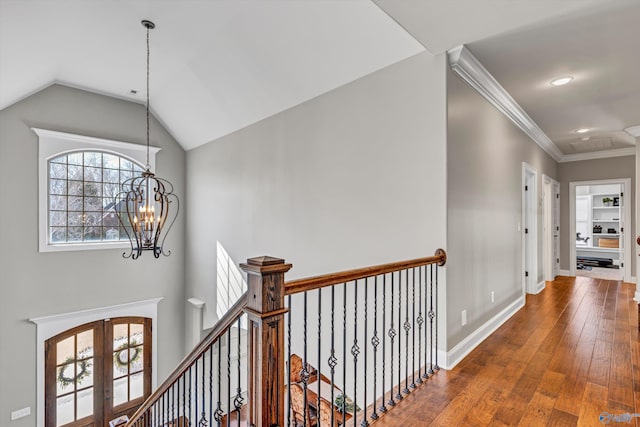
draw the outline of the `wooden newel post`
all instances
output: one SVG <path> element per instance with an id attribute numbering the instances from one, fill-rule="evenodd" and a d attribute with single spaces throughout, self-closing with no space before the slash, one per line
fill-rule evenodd
<path id="1" fill-rule="evenodd" d="M 248 380 L 249 394 L 249 420 L 251 424 L 260 427 L 284 426 L 285 377 L 284 373 L 285 351 L 284 328 L 285 323 L 284 314 L 288 311 L 284 303 L 284 274 L 293 266 L 282 259 L 265 256 L 248 259 L 246 264 L 239 265 L 248 275 L 247 311 L 249 320 L 249 376 Z"/>

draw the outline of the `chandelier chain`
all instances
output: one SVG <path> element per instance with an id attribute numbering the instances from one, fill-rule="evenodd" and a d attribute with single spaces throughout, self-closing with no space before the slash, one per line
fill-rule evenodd
<path id="1" fill-rule="evenodd" d="M 150 149 L 150 123 L 149 115 L 150 115 L 149 109 L 150 99 L 150 59 L 150 50 L 149 35 L 150 27 L 148 24 L 146 27 L 146 46 L 147 50 L 146 65 L 146 142 L 147 146 L 146 161 L 146 168 L 150 169 L 149 155 Z"/>

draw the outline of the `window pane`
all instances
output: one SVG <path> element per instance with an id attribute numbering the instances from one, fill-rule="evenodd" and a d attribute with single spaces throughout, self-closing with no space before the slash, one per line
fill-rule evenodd
<path id="1" fill-rule="evenodd" d="M 49 209 L 52 210 L 67 210 L 67 197 L 65 196 L 59 196 L 53 195 L 49 197 Z"/>
<path id="2" fill-rule="evenodd" d="M 85 166 L 98 167 L 98 168 L 102 166 L 102 153 L 96 152 L 85 152 L 84 155 L 84 163 L 83 163 Z"/>
<path id="3" fill-rule="evenodd" d="M 103 153 L 103 166 L 104 168 L 117 169 L 119 168 L 119 157 L 111 154 Z"/>
<path id="4" fill-rule="evenodd" d="M 56 365 L 59 365 L 69 361 L 69 360 L 73 360 L 75 351 L 74 344 L 74 336 L 70 337 L 58 342 L 56 348 L 56 352 L 57 356 L 56 361 Z"/>
<path id="5" fill-rule="evenodd" d="M 89 388 L 91 389 L 83 390 L 77 393 L 77 418 L 80 419 L 89 416 L 93 414 L 93 388 Z"/>
<path id="6" fill-rule="evenodd" d="M 114 240 L 118 240 L 119 238 L 119 229 L 116 227 L 104 227 L 103 230 L 103 238 L 108 241 Z"/>
<path id="7" fill-rule="evenodd" d="M 66 164 L 55 163 L 54 164 L 52 160 L 49 165 L 49 177 L 52 178 L 66 179 L 67 177 L 67 168 Z M 66 160 L 66 155 L 65 158 Z"/>
<path id="8" fill-rule="evenodd" d="M 65 226 L 67 225 L 66 220 L 67 222 L 67 213 L 63 211 L 51 211 L 50 214 L 49 222 L 50 226 Z"/>
<path id="9" fill-rule="evenodd" d="M 66 227 L 50 227 L 50 241 L 55 243 L 68 241 L 67 240 L 66 235 Z"/>
<path id="10" fill-rule="evenodd" d="M 113 383 L 113 405 L 116 406 L 120 404 L 124 403 L 128 401 L 128 376 L 123 378 L 114 380 Z"/>
<path id="11" fill-rule="evenodd" d="M 102 210 L 102 198 L 92 197 L 85 197 L 84 202 L 84 210 L 87 211 L 101 212 Z"/>
<path id="12" fill-rule="evenodd" d="M 56 195 L 66 195 L 67 193 L 67 183 L 66 179 L 50 179 L 49 184 L 49 194 Z"/>
<path id="13" fill-rule="evenodd" d="M 82 197 L 74 196 L 69 196 L 68 199 L 68 205 L 67 209 L 70 211 L 82 211 L 83 209 L 83 199 Z"/>
<path id="14" fill-rule="evenodd" d="M 84 219 L 83 221 L 84 215 L 80 212 L 69 212 L 68 214 L 68 218 L 69 226 L 82 226 L 84 222 Z"/>
<path id="15" fill-rule="evenodd" d="M 94 359 L 86 359 L 76 363 L 76 372 L 77 378 L 76 389 L 86 388 L 93 385 L 93 365 Z"/>
<path id="16" fill-rule="evenodd" d="M 68 179 L 73 180 L 82 180 L 83 178 L 83 167 L 79 165 L 69 165 L 68 168 Z"/>
<path id="17" fill-rule="evenodd" d="M 92 241 L 101 240 L 101 227 L 85 227 L 83 236 L 83 240 L 86 241 Z"/>
<path id="18" fill-rule="evenodd" d="M 76 375 L 75 368 L 75 363 L 70 363 L 61 366 L 56 369 L 57 395 L 65 394 L 73 391 L 74 389 Z"/>
<path id="19" fill-rule="evenodd" d="M 68 227 L 68 235 L 67 237 L 69 242 L 75 242 L 82 241 L 82 236 L 83 228 L 81 227 Z"/>
<path id="20" fill-rule="evenodd" d="M 92 329 L 81 333 L 77 335 L 77 352 L 78 350 L 77 358 L 80 359 L 92 357 L 94 353 L 93 333 Z"/>
<path id="21" fill-rule="evenodd" d="M 57 398 L 56 423 L 57 426 L 61 426 L 65 424 L 69 423 L 75 420 L 74 413 L 74 395 L 69 395 L 63 397 Z"/>
<path id="22" fill-rule="evenodd" d="M 71 165 L 82 165 L 83 163 L 83 155 L 82 151 L 77 153 L 69 154 L 68 157 L 68 163 Z"/>
<path id="23" fill-rule="evenodd" d="M 129 350 L 126 348 L 121 348 L 122 346 L 114 352 L 113 359 L 113 373 L 114 377 L 120 377 L 129 373 L 128 369 L 129 357 Z"/>
<path id="24" fill-rule="evenodd" d="M 120 181 L 120 174 L 119 170 L 109 169 L 104 169 L 103 174 L 103 180 L 104 182 L 113 183 L 119 183 Z"/>
<path id="25" fill-rule="evenodd" d="M 102 213 L 98 212 L 86 212 L 84 216 L 84 223 L 85 227 L 101 226 L 102 220 Z"/>
<path id="26" fill-rule="evenodd" d="M 102 168 L 86 167 L 84 169 L 84 177 L 85 181 L 102 181 Z"/>
<path id="27" fill-rule="evenodd" d="M 143 343 L 143 339 L 144 325 L 142 324 L 130 324 L 130 341 L 131 345 L 136 345 L 141 344 Z"/>
<path id="28" fill-rule="evenodd" d="M 130 400 L 132 400 L 143 396 L 144 388 L 144 377 L 142 372 L 130 376 L 130 381 L 131 382 L 130 389 L 131 387 L 130 394 Z"/>
<path id="29" fill-rule="evenodd" d="M 144 350 L 143 346 L 138 346 L 133 348 L 129 349 L 130 367 L 130 372 L 139 372 L 143 370 L 144 366 L 143 362 L 144 360 L 143 355 L 144 357 Z"/>
<path id="30" fill-rule="evenodd" d="M 114 201 L 115 196 L 117 196 L 120 192 L 120 185 L 116 183 L 105 183 L 103 186 L 103 197 L 109 199 L 109 203 L 113 203 Z M 107 206 L 106 203 L 105 206 Z"/>
<path id="31" fill-rule="evenodd" d="M 84 187 L 84 196 L 87 197 L 102 197 L 102 184 L 97 182 L 85 182 Z"/>
<path id="32" fill-rule="evenodd" d="M 120 169 L 125 170 L 132 170 L 133 166 L 133 163 L 130 161 L 123 158 L 121 158 L 120 161 Z"/>
<path id="33" fill-rule="evenodd" d="M 80 196 L 84 195 L 83 194 L 83 182 L 81 181 L 68 181 L 68 189 L 69 195 Z"/>
<path id="34" fill-rule="evenodd" d="M 67 156 L 65 155 L 61 155 L 63 156 L 59 156 L 50 160 L 50 163 L 62 164 L 66 164 L 67 162 Z"/>

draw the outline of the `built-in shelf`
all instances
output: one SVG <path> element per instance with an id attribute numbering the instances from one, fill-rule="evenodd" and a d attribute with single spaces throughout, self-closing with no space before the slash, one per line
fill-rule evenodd
<path id="1" fill-rule="evenodd" d="M 576 245 L 576 250 L 579 252 L 594 252 L 617 253 L 619 252 L 619 248 L 606 248 L 600 247 L 584 246 Z"/>

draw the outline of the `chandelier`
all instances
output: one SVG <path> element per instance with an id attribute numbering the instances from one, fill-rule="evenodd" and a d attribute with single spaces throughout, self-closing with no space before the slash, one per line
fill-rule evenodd
<path id="1" fill-rule="evenodd" d="M 147 163 L 144 171 L 140 176 L 136 176 L 126 180 L 121 184 L 121 192 L 116 196 L 115 209 L 122 228 L 124 229 L 131 245 L 131 251 L 123 253 L 123 258 L 139 259 L 143 251 L 151 251 L 156 259 L 161 255 L 168 256 L 172 253 L 164 250 L 164 242 L 168 233 L 176 219 L 179 208 L 179 199 L 173 192 L 173 185 L 168 181 L 156 176 L 150 171 L 149 153 L 150 149 L 149 126 L 149 72 L 150 66 L 149 31 L 155 27 L 155 23 L 143 19 L 142 24 L 146 29 L 146 40 L 147 58 L 146 81 L 147 85 L 146 96 L 146 133 Z"/>

